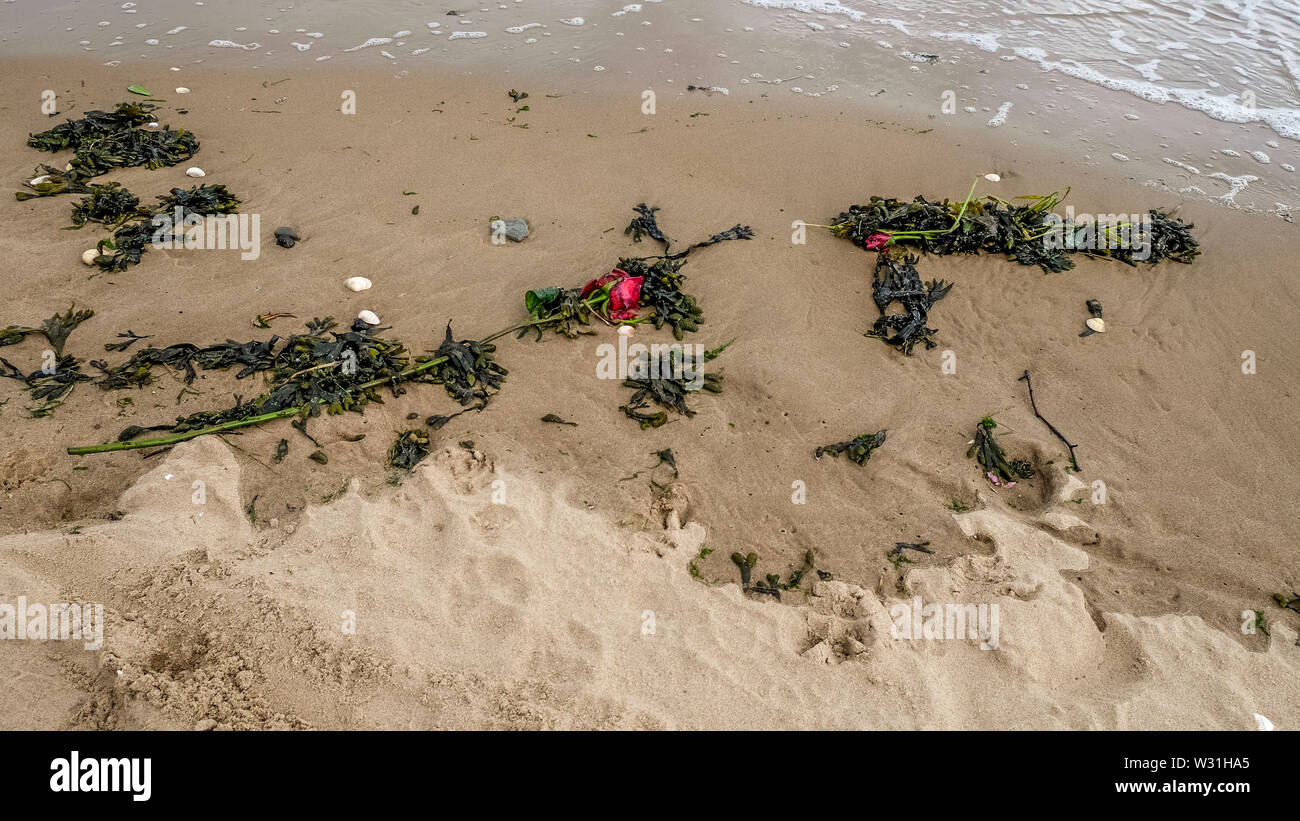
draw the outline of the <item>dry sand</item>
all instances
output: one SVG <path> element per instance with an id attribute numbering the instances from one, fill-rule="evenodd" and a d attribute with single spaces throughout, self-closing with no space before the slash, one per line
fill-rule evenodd
<path id="1" fill-rule="evenodd" d="M 415 350 L 435 348 L 449 318 L 458 336 L 481 337 L 523 318 L 522 293 L 533 286 L 582 284 L 628 254 L 654 252 L 621 234 L 636 202 L 654 203 L 669 236 L 687 243 L 742 221 L 757 238 L 702 250 L 685 270 L 708 318 L 696 340 L 710 347 L 737 338 L 723 358 L 724 393 L 695 399 L 697 416 L 644 432 L 616 411 L 628 389 L 595 377 L 599 337 L 498 342 L 510 379 L 485 413 L 460 417 L 435 434 L 435 454 L 397 485 L 382 461 L 396 431 L 453 403 L 432 385 L 312 427 L 331 461 L 312 463 L 309 443 L 284 423 L 189 442 L 145 461 L 138 452 L 70 458 L 63 450 L 260 392 L 258 385 L 208 372 L 188 395 L 169 377 L 132 398 L 82 385 L 49 419 L 27 419 L 17 382 L 0 386 L 0 600 L 103 602 L 107 621 L 104 649 L 87 653 L 78 642 L 0 642 L 0 727 L 429 728 L 1253 728 L 1259 712 L 1283 729 L 1300 725 L 1298 619 L 1270 604 L 1271 593 L 1297 590 L 1296 421 L 1294 227 L 1077 168 L 1066 153 L 1033 153 L 936 120 L 888 121 L 820 101 L 661 94 L 656 115 L 642 116 L 638 97 L 599 98 L 575 87 L 528 87 L 530 111 L 517 114 L 501 83 L 485 77 L 394 77 L 378 71 L 262 74 L 190 70 L 164 121 L 194 129 L 204 145 L 194 161 L 261 215 L 263 253 L 152 251 L 127 273 L 90 277 L 77 258 L 102 231 L 61 232 L 72 198 L 2 202 L 0 244 L 11 284 L 0 325 L 36 322 L 73 302 L 97 313 L 72 335 L 67 352 L 91 360 L 121 330 L 156 335 L 149 343 L 265 338 L 250 321 L 264 311 L 349 318 L 368 308 Z M 999 258 L 922 259 L 921 273 L 957 283 L 930 316 L 941 347 L 908 358 L 860 333 L 871 324 L 870 255 L 810 227 L 806 246 L 791 243 L 791 221 L 821 222 L 872 194 L 961 198 L 977 173 L 1001 173 L 980 191 L 1008 196 L 1072 187 L 1078 210 L 1111 213 L 1177 207 L 1203 244 L 1196 264 L 1133 268 L 1093 260 L 1051 277 Z M 44 157 L 22 145 L 26 133 L 49 127 L 36 111 L 41 88 L 55 88 L 65 115 L 119 102 L 121 69 L 8 60 L 0 102 L 1 171 L 14 189 Z M 919 595 L 927 602 L 999 603 L 1002 638 L 993 652 L 973 642 L 894 639 L 888 609 Z M 964 453 L 976 421 L 996 415 L 1010 452 L 1034 458 L 1039 476 L 995 493 Z M 731 552 L 758 552 L 758 574 L 787 571 L 810 549 L 835 578 L 779 602 L 742 596 Z M 885 427 L 891 436 L 866 467 L 811 456 L 814 447 Z M 1030 410 L 1019 374 L 1031 370 L 1041 411 L 1078 444 L 1082 474 L 1065 473 L 1066 451 Z M 189 181 L 179 168 L 110 174 L 146 199 Z M 491 215 L 527 217 L 534 233 L 524 244 L 491 245 L 486 225 Z M 681 473 L 665 498 L 648 483 L 654 450 L 673 448 Z M 895 541 L 927 541 L 936 553 L 895 569 L 885 556 Z M 1107 333 L 1078 339 L 1089 296 L 1106 305 Z M 177 85 L 164 67 L 136 66 L 131 80 L 154 90 Z M 305 239 L 291 251 L 273 247 L 271 229 L 296 225 Z M 1272 635 L 1242 633 L 1243 610 L 1262 609 Z M 45 344 L 32 339 L 2 353 L 29 367 Z M 357 116 L 337 111 L 342 88 L 357 91 Z M 374 289 L 354 295 L 341 282 L 361 273 Z M 282 436 L 293 449 L 282 465 L 269 459 Z M 956 373 L 940 372 L 942 350 L 956 354 Z M 1258 373 L 1241 373 L 1244 350 L 1254 351 Z M 792 504 L 793 483 L 805 483 L 807 504 Z M 1105 482 L 1106 503 L 1093 504 L 1093 481 Z M 355 635 L 341 629 L 345 610 L 357 614 Z M 547 412 L 579 427 L 540 424 Z"/>

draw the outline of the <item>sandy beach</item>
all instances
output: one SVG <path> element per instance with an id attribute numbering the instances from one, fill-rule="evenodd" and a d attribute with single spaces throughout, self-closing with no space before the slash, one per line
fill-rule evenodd
<path id="1" fill-rule="evenodd" d="M 0 642 L 0 725 L 9 729 L 581 729 L 1254 729 L 1258 713 L 1282 730 L 1300 726 L 1300 618 L 1271 600 L 1300 588 L 1296 551 L 1297 407 L 1295 227 L 1287 221 L 1149 185 L 1046 144 L 1009 144 L 997 131 L 931 115 L 737 88 L 726 94 L 659 85 L 652 115 L 636 90 L 595 89 L 575 75 L 486 70 L 395 73 L 380 66 L 230 68 L 7 57 L 0 104 L 0 173 L 14 191 L 49 157 L 25 146 L 27 134 L 127 99 L 126 81 L 159 92 L 159 122 L 198 134 L 196 164 L 260 217 L 260 252 L 152 250 L 125 272 L 102 273 L 79 262 L 104 226 L 63 231 L 74 196 L 2 201 L 0 242 L 10 286 L 0 325 L 30 325 L 73 305 L 94 310 L 65 346 L 79 360 L 127 358 L 103 349 L 129 329 L 155 345 L 253 340 L 299 332 L 308 319 L 370 311 L 415 353 L 437 349 L 448 321 L 458 338 L 479 338 L 527 319 L 524 291 L 583 285 L 627 257 L 659 252 L 623 233 L 639 202 L 659 207 L 659 226 L 683 246 L 740 223 L 755 237 L 698 250 L 683 272 L 707 319 L 687 341 L 725 350 L 723 392 L 692 397 L 693 415 L 644 431 L 618 411 L 630 389 L 597 375 L 599 347 L 619 334 L 496 340 L 508 378 L 489 406 L 432 431 L 432 454 L 407 475 L 386 465 L 397 432 L 460 409 L 439 386 L 415 384 L 360 413 L 322 417 L 309 427 L 329 463 L 308 459 L 316 447 L 284 421 L 193 439 L 168 450 L 69 456 L 65 448 L 111 441 L 128 425 L 153 426 L 262 392 L 262 377 L 206 370 L 187 388 L 175 372 L 130 392 L 80 384 L 52 415 L 31 419 L 22 382 L 0 381 L 0 600 L 103 603 L 103 647 L 87 653 L 80 641 Z M 1065 190 L 1080 213 L 1171 212 L 1194 227 L 1202 252 L 1193 264 L 1127 265 L 1091 258 L 1058 275 L 987 254 L 921 258 L 920 275 L 955 283 L 929 316 L 938 347 L 906 356 L 871 337 L 873 255 L 815 226 L 873 195 L 961 200 L 975 179 L 979 195 L 1015 196 Z M 1001 621 L 996 650 L 975 641 L 898 637 L 891 609 L 916 602 L 997 604 Z M 1013 488 L 993 486 L 965 453 L 981 417 L 995 416 L 1002 444 L 1037 470 Z M 756 577 L 797 568 L 809 550 L 824 573 L 780 598 L 742 592 L 732 553 L 757 553 Z M 185 165 L 111 173 L 144 201 L 190 183 Z M 865 466 L 812 455 L 816 447 L 885 428 L 890 436 Z M 529 221 L 525 242 L 493 244 L 489 224 L 496 216 Z M 25 370 L 37 368 L 47 340 L 33 337 L 0 353 Z M 1029 370 L 1039 411 L 1076 444 L 1079 467 L 1031 408 L 1022 373 Z M 1080 338 L 1090 298 L 1105 304 L 1105 333 Z M 270 232 L 283 224 L 301 232 L 295 248 L 277 248 Z M 40 116 L 37 101 L 43 88 L 57 92 L 59 117 Z M 888 554 L 898 541 L 930 546 L 898 563 Z M 672 342 L 671 332 L 639 326 L 633 340 Z M 342 285 L 352 275 L 375 283 L 357 294 Z M 654 455 L 672 449 L 677 476 Z M 261 330 L 255 316 L 290 312 Z M 577 426 L 541 423 L 552 412 Z M 357 114 L 339 111 L 353 91 Z"/>

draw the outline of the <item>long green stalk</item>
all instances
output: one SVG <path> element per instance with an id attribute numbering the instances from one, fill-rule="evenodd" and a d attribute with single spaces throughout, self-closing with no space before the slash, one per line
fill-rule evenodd
<path id="1" fill-rule="evenodd" d="M 93 446 L 70 447 L 66 449 L 68 454 L 77 455 L 171 445 L 200 436 L 253 425 L 263 422 L 295 415 L 301 411 L 296 407 L 257 416 L 160 438 L 145 440 L 117 441 Z"/>

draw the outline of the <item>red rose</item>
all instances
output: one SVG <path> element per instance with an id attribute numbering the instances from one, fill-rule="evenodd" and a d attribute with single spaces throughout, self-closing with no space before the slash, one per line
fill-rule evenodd
<path id="1" fill-rule="evenodd" d="M 639 301 L 641 289 L 644 277 L 631 277 L 624 274 L 624 278 L 615 283 L 610 289 L 609 315 L 611 319 L 618 320 L 633 319 L 640 308 Z"/>
<path id="2" fill-rule="evenodd" d="M 606 285 L 628 277 L 627 272 L 616 268 L 609 273 L 595 279 L 585 285 L 580 295 L 580 299 L 586 299 L 592 292 L 602 288 Z"/>

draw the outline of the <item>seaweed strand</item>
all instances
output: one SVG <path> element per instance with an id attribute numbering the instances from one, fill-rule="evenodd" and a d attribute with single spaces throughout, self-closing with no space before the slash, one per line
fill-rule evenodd
<path id="1" fill-rule="evenodd" d="M 1071 443 L 1055 426 L 1039 413 L 1035 403 L 1029 371 L 1025 370 L 1023 374 L 1017 381 L 1026 381 L 1028 389 L 1031 406 L 1036 417 L 1040 420 L 1044 422 L 1052 433 L 1066 445 L 1069 451 L 1072 464 L 1077 472 L 1083 472 L 1075 455 L 1074 449 L 1076 445 Z"/>

